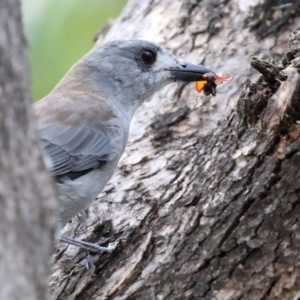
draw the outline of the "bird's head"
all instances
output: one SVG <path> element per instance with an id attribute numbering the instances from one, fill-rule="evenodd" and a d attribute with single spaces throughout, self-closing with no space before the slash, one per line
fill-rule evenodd
<path id="1" fill-rule="evenodd" d="M 81 79 L 89 89 L 101 93 L 105 98 L 116 100 L 130 109 L 134 110 L 150 97 L 156 92 L 169 83 L 176 81 L 192 82 L 202 80 L 205 73 L 213 73 L 212 71 L 200 65 L 195 65 L 181 62 L 171 52 L 160 46 L 151 42 L 143 40 L 125 40 L 123 41 L 115 41 L 94 49 L 81 59 L 71 70 L 68 75 L 74 73 L 76 75 L 80 74 Z"/>

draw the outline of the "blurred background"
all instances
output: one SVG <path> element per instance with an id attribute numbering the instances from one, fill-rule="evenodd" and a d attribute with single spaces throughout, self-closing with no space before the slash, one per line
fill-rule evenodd
<path id="1" fill-rule="evenodd" d="M 23 20 L 28 44 L 28 54 L 30 62 L 32 75 L 32 94 L 35 101 L 49 93 L 56 84 L 64 75 L 75 62 L 91 49 L 95 35 L 102 26 L 110 19 L 115 19 L 120 13 L 128 0 L 42 0 L 21 0 L 22 4 Z"/>

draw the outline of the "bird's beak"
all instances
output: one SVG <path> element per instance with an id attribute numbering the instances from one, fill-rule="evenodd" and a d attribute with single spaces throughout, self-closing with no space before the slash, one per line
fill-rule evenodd
<path id="1" fill-rule="evenodd" d="M 171 79 L 178 81 L 190 82 L 197 81 L 205 80 L 207 79 L 203 77 L 204 74 L 211 73 L 215 75 L 215 73 L 201 65 L 196 65 L 188 63 L 183 63 L 178 66 L 179 67 L 167 69 L 170 71 L 171 75 Z"/>

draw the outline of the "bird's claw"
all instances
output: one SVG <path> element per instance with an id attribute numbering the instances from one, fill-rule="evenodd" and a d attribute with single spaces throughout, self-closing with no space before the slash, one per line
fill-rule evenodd
<path id="1" fill-rule="evenodd" d="M 90 252 L 99 253 L 107 252 L 110 253 L 114 250 L 115 250 L 118 244 L 118 242 L 117 241 L 109 244 L 108 247 L 106 247 L 100 246 L 96 244 L 83 241 L 79 240 L 64 236 L 61 236 L 60 241 L 66 243 L 73 245 L 86 250 Z"/>

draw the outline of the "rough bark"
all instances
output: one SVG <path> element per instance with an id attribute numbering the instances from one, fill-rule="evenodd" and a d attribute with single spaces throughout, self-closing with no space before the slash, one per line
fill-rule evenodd
<path id="1" fill-rule="evenodd" d="M 47 298 L 47 282 L 50 272 L 50 256 L 52 245 L 53 228 L 56 222 L 56 202 L 50 176 L 45 170 L 38 146 L 32 118 L 29 88 L 29 82 L 30 74 L 25 53 L 26 47 L 22 29 L 20 10 L 20 4 L 18 0 L 0 0 L 0 135 L 0 282 L 0 299 L 22 299 L 39 300 Z"/>
<path id="2" fill-rule="evenodd" d="M 294 47 L 286 56 L 289 35 L 299 22 L 299 1 L 215 1 L 131 0 L 118 20 L 98 33 L 96 46 L 113 39 L 128 38 L 144 38 L 160 43 L 188 61 L 203 64 L 221 75 L 235 75 L 230 83 L 219 85 L 217 97 L 196 96 L 193 86 L 172 85 L 156 95 L 137 112 L 132 126 L 130 142 L 120 164 L 120 168 L 102 194 L 87 211 L 87 217 L 77 218 L 65 227 L 65 232 L 95 242 L 123 241 L 112 254 L 92 255 L 69 246 L 60 245 L 54 258 L 55 263 L 51 286 L 53 299 L 293 299 L 297 299 L 300 284 L 299 257 L 300 236 L 298 232 L 300 211 L 299 198 L 300 128 L 297 122 L 300 118 L 299 103 L 299 65 L 297 37 L 291 38 L 289 46 Z M 88 271 L 86 265 L 93 265 Z"/>

